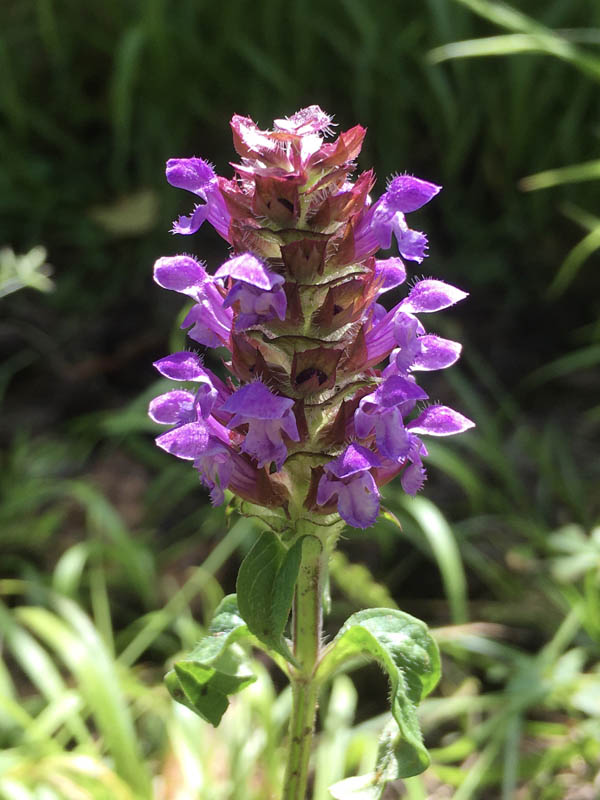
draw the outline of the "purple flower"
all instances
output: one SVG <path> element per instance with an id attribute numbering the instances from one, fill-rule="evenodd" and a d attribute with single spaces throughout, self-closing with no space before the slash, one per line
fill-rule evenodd
<path id="1" fill-rule="evenodd" d="M 213 506 L 221 505 L 224 501 L 224 489 L 229 486 L 233 476 L 235 467 L 234 454 L 231 448 L 215 437 L 209 437 L 207 445 L 194 461 L 194 466 L 197 470 L 203 483 L 210 491 L 211 502 Z"/>
<path id="2" fill-rule="evenodd" d="M 407 450 L 405 458 L 405 466 L 401 474 L 401 484 L 407 493 L 414 496 L 420 489 L 425 481 L 426 475 L 421 458 L 427 455 L 427 451 L 417 434 L 422 435 L 447 436 L 461 433 L 475 425 L 472 421 L 450 408 L 438 404 L 427 408 L 415 419 L 406 425 L 407 437 Z"/>
<path id="3" fill-rule="evenodd" d="M 375 454 L 363 446 L 354 443 L 349 445 L 339 457 L 325 465 L 323 474 L 317 487 L 317 504 L 323 505 L 329 502 L 332 498 L 337 497 L 337 505 L 340 516 L 351 526 L 363 529 L 372 526 L 378 517 L 380 494 L 370 470 L 382 464 Z"/>
<path id="4" fill-rule="evenodd" d="M 156 442 L 158 446 L 179 458 L 194 461 L 207 448 L 209 437 L 215 437 L 229 444 L 229 430 L 208 414 L 204 415 L 198 396 L 184 390 L 173 390 L 157 397 L 152 400 L 149 407 L 149 415 L 156 423 L 173 425 L 173 428 L 157 437 Z"/>
<path id="5" fill-rule="evenodd" d="M 212 278 L 200 263 L 190 256 L 184 255 L 159 258 L 154 267 L 154 280 L 163 288 L 181 293 L 194 299 L 196 303 L 187 314 L 181 325 L 182 329 L 189 328 L 188 335 L 196 341 L 209 347 L 216 347 L 229 343 L 233 316 L 231 309 L 224 307 L 223 296 Z"/>
<path id="6" fill-rule="evenodd" d="M 209 370 L 203 368 L 199 357 L 189 351 L 182 351 L 168 356 L 156 361 L 153 365 L 161 375 L 172 380 L 198 383 L 199 385 L 196 395 L 196 400 L 198 404 L 203 418 L 207 418 L 213 409 L 217 397 L 222 404 L 230 393 L 223 382 Z"/>
<path id="7" fill-rule="evenodd" d="M 197 395 L 181 390 L 170 391 L 153 399 L 149 407 L 149 415 L 156 423 L 172 425 L 171 429 L 155 438 L 157 445 L 167 452 L 181 459 L 193 461 L 201 480 L 210 491 L 212 504 L 217 505 L 224 501 L 223 489 L 229 485 L 234 472 L 234 452 L 229 444 L 229 431 L 209 414 L 218 393 L 206 376 L 196 374 L 196 377 L 180 378 L 201 382 Z M 169 377 L 194 372 L 190 364 L 186 365 L 183 356 L 193 356 L 187 353 L 179 353 L 161 360 L 155 364 L 161 373 Z"/>
<path id="8" fill-rule="evenodd" d="M 168 182 L 175 187 L 184 189 L 193 193 L 203 200 L 205 204 L 196 206 L 191 216 L 182 216 L 173 223 L 172 232 L 187 235 L 195 233 L 201 226 L 205 220 L 209 221 L 221 236 L 229 242 L 228 233 L 231 217 L 218 186 L 218 179 L 211 165 L 207 162 L 198 158 L 189 158 L 185 159 L 171 159 L 167 162 L 166 173 Z"/>
<path id="9" fill-rule="evenodd" d="M 282 286 L 284 280 L 282 276 L 269 270 L 259 259 L 248 253 L 229 259 L 215 272 L 215 278 L 231 278 L 233 284 L 223 304 L 226 309 L 238 301 L 240 310 L 235 319 L 235 327 L 237 331 L 243 331 L 254 325 L 277 317 L 281 320 L 285 319 L 287 304 L 286 296 Z"/>
<path id="10" fill-rule="evenodd" d="M 275 395 L 260 380 L 241 387 L 222 405 L 222 410 L 234 415 L 229 423 L 230 429 L 248 423 L 248 430 L 241 448 L 242 452 L 246 452 L 257 460 L 259 469 L 275 461 L 277 472 L 281 469 L 287 456 L 287 449 L 282 437 L 282 432 L 294 441 L 299 441 L 300 437 L 292 407 L 294 403 L 292 399 Z"/>
<path id="11" fill-rule="evenodd" d="M 375 319 L 375 323 L 366 336 L 367 360 L 370 364 L 377 364 L 397 346 L 394 356 L 397 372 L 405 373 L 410 369 L 431 370 L 445 368 L 454 363 L 460 355 L 461 344 L 433 335 L 426 335 L 424 328 L 414 313 L 432 313 L 449 307 L 468 296 L 462 290 L 438 280 L 426 279 L 415 284 L 407 296 L 384 316 Z"/>
<path id="12" fill-rule="evenodd" d="M 404 214 L 417 210 L 428 202 L 440 191 L 441 187 L 408 175 L 401 175 L 391 180 L 385 193 L 370 207 L 364 213 L 357 226 L 355 233 L 355 257 L 360 258 L 375 252 L 380 248 L 389 249 L 393 232 L 397 242 L 400 254 L 406 259 L 421 262 L 426 255 L 427 239 L 423 233 L 409 229 Z"/>
<path id="13" fill-rule="evenodd" d="M 378 449 L 382 456 L 395 462 L 406 457 L 410 448 L 409 435 L 405 428 L 403 418 L 413 410 L 418 400 L 426 399 L 428 395 L 417 385 L 414 379 L 398 376 L 392 376 L 379 386 L 375 392 L 362 398 L 354 416 L 355 429 L 357 437 L 363 439 L 369 436 L 374 429 Z"/>

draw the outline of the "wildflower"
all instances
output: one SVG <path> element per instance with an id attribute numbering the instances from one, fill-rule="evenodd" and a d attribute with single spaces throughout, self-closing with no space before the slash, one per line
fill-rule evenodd
<path id="1" fill-rule="evenodd" d="M 427 399 L 427 394 L 412 379 L 393 375 L 377 388 L 375 392 L 362 398 L 354 417 L 355 430 L 359 439 L 366 439 L 374 430 L 378 449 L 382 456 L 393 461 L 406 458 L 409 448 L 409 437 L 404 425 L 404 417 L 413 410 L 417 401 Z"/>
<path id="2" fill-rule="evenodd" d="M 271 271 L 258 259 L 250 254 L 243 254 L 228 261 L 217 270 L 215 278 L 231 278 L 233 285 L 222 304 L 226 309 L 239 302 L 239 312 L 236 317 L 236 330 L 242 331 L 262 321 L 267 321 L 277 316 L 280 320 L 285 319 L 287 301 L 285 293 L 281 287 L 284 281 L 283 277 Z"/>
<path id="3" fill-rule="evenodd" d="M 409 225 L 409 216 L 435 198 L 441 187 L 411 175 L 396 175 L 377 199 L 371 197 L 376 181 L 372 170 L 353 175 L 366 130 L 359 125 L 332 137 L 332 118 L 317 106 L 309 106 L 263 130 L 250 118 L 235 114 L 230 124 L 239 160 L 231 177 L 218 176 L 211 164 L 199 158 L 174 158 L 167 163 L 167 181 L 200 199 L 193 213 L 175 222 L 172 232 L 191 236 L 207 220 L 231 246 L 231 256 L 212 274 L 191 254 L 159 258 L 154 267 L 155 281 L 163 288 L 181 293 L 193 302 L 182 324 L 191 339 L 207 347 L 227 348 L 227 379 L 218 378 L 192 353 L 180 351 L 155 363 L 162 376 L 188 385 L 155 398 L 149 410 L 153 419 L 171 428 L 156 439 L 159 446 L 176 456 L 193 462 L 215 505 L 224 501 L 224 488 L 280 517 L 284 527 L 296 516 L 316 520 L 335 511 L 349 524 L 363 529 L 374 523 L 379 511 L 379 487 L 398 474 L 404 491 L 414 495 L 424 483 L 426 448 L 420 436 L 446 436 L 464 431 L 473 423 L 441 404 L 417 409 L 428 397 L 415 378 L 419 372 L 448 368 L 460 357 L 461 344 L 427 332 L 420 315 L 446 310 L 466 297 L 463 291 L 435 278 L 419 279 L 389 311 L 382 296 L 406 283 L 406 261 L 421 263 L 427 254 L 427 236 Z M 378 250 L 390 248 L 394 240 L 399 254 L 378 260 Z"/>
<path id="4" fill-rule="evenodd" d="M 223 305 L 223 296 L 218 286 L 200 263 L 190 256 L 180 255 L 172 257 L 159 258 L 154 267 L 154 279 L 159 286 L 186 295 L 196 301 L 186 316 L 181 326 L 183 328 L 190 328 L 188 335 L 197 342 L 209 347 L 215 347 L 229 344 L 233 315 L 232 311 Z"/>
<path id="5" fill-rule="evenodd" d="M 229 423 L 229 427 L 234 428 L 247 424 L 248 430 L 240 450 L 256 458 L 259 468 L 275 461 L 277 471 L 281 469 L 287 455 L 287 449 L 281 434 L 285 434 L 294 441 L 299 441 L 300 437 L 294 415 L 292 411 L 293 400 L 275 395 L 259 380 L 242 387 L 229 397 L 221 409 L 234 415 Z"/>
<path id="6" fill-rule="evenodd" d="M 376 483 L 370 471 L 381 464 L 376 455 L 363 446 L 352 443 L 339 457 L 325 465 L 323 474 L 318 485 L 317 502 L 321 506 L 336 498 L 338 511 L 341 517 L 353 527 L 366 528 L 373 525 L 378 516 L 380 496 Z"/>

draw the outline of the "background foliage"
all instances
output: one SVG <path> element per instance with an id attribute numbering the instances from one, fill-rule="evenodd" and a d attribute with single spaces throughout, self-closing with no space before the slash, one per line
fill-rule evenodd
<path id="1" fill-rule="evenodd" d="M 262 124 L 313 102 L 332 112 L 342 129 L 359 121 L 370 128 L 361 165 L 375 164 L 380 186 L 395 169 L 444 184 L 444 191 L 418 219 L 430 236 L 430 272 L 471 292 L 468 303 L 445 318 L 442 332 L 466 343 L 462 369 L 429 381 L 429 392 L 474 418 L 479 428 L 456 444 L 432 446 L 426 496 L 410 502 L 393 483 L 385 501 L 403 528 L 388 518 L 367 535 L 349 533 L 332 565 L 333 634 L 346 616 L 366 605 L 398 606 L 431 624 L 444 654 L 444 680 L 421 714 L 434 765 L 425 775 L 390 789 L 390 798 L 597 798 L 600 703 L 599 465 L 598 460 L 600 328 L 598 324 L 600 6 L 593 0 L 523 0 L 517 9 L 486 0 L 278 1 L 133 0 L 78 3 L 73 0 L 4 0 L 0 13 L 0 286 L 1 502 L 0 798 L 275 798 L 289 701 L 277 671 L 256 660 L 259 680 L 238 697 L 216 732 L 172 705 L 160 681 L 170 660 L 197 641 L 257 532 L 211 508 L 192 471 L 155 450 L 144 408 L 158 387 L 150 362 L 185 343 L 172 324 L 179 303 L 154 289 L 149 276 L 154 258 L 189 248 L 215 268 L 227 253 L 208 229 L 183 243 L 168 236 L 169 221 L 191 204 L 164 182 L 162 165 L 169 156 L 200 155 L 226 173 L 233 154 L 227 125 L 232 112 L 248 114 Z M 379 672 L 364 669 L 338 678 L 323 701 L 313 787 L 318 800 L 334 780 L 371 768 L 387 688 Z"/>

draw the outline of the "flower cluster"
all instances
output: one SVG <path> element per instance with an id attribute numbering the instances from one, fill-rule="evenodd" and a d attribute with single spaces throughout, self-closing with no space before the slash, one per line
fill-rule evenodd
<path id="1" fill-rule="evenodd" d="M 421 263 L 427 254 L 427 236 L 409 227 L 406 217 L 437 195 L 441 187 L 409 175 L 395 176 L 377 201 L 369 196 L 375 182 L 371 169 L 351 179 L 366 131 L 359 124 L 327 143 L 332 119 L 315 105 L 275 122 L 272 131 L 262 131 L 249 117 L 232 117 L 233 142 L 240 159 L 231 178 L 219 177 L 209 163 L 199 158 L 170 159 L 166 177 L 173 186 L 192 192 L 200 201 L 191 214 L 174 222 L 173 233 L 193 235 L 207 220 L 231 247 L 232 256 L 212 274 L 190 254 L 159 258 L 153 272 L 159 286 L 186 295 L 193 302 L 182 324 L 191 339 L 209 348 L 227 347 L 229 376 L 225 381 L 204 367 L 200 358 L 190 352 L 176 353 L 154 364 L 161 375 L 192 387 L 167 392 L 150 403 L 151 418 L 171 428 L 156 439 L 158 445 L 177 457 L 192 460 L 215 505 L 223 502 L 226 487 L 244 501 L 274 510 L 289 519 L 338 514 L 350 525 L 365 529 L 378 518 L 380 486 L 399 474 L 405 492 L 415 495 L 425 480 L 423 435 L 443 436 L 463 432 L 474 423 L 444 405 L 427 405 L 428 396 L 416 382 L 415 372 L 449 368 L 460 356 L 461 344 L 426 332 L 419 316 L 453 306 L 467 294 L 437 279 L 420 279 L 390 311 L 380 303 L 381 296 L 406 281 L 405 260 Z M 401 257 L 376 259 L 379 248 L 390 249 L 394 238 Z"/>

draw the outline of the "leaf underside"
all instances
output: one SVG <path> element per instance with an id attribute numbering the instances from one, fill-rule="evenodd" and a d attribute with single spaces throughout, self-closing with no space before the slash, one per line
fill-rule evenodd
<path id="1" fill-rule="evenodd" d="M 257 680 L 245 663 L 245 652 L 236 642 L 251 638 L 246 624 L 239 613 L 235 595 L 229 595 L 219 604 L 207 635 L 187 657 L 177 662 L 165 678 L 167 688 L 175 700 L 187 706 L 202 718 L 216 727 L 229 704 L 228 696 L 237 693 Z"/>

